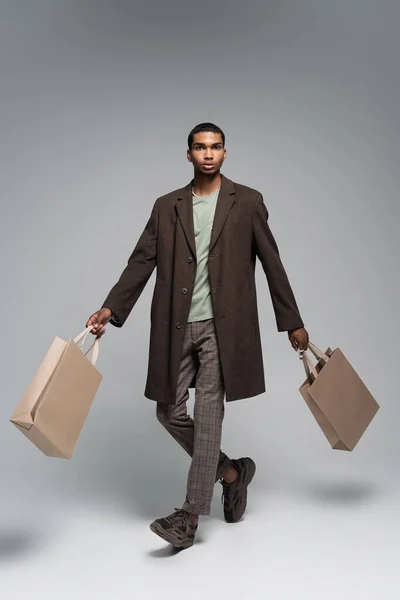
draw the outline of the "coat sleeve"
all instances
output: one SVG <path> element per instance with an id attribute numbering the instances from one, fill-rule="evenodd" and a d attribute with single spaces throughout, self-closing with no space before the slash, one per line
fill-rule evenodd
<path id="1" fill-rule="evenodd" d="M 102 308 L 109 308 L 112 312 L 110 323 L 117 327 L 122 327 L 141 294 L 156 265 L 157 249 L 158 221 L 158 199 L 154 204 L 150 217 L 138 241 L 129 258 L 126 266 L 117 282 L 112 288 L 102 305 Z"/>
<path id="2" fill-rule="evenodd" d="M 275 315 L 278 331 L 287 331 L 298 328 L 305 326 L 304 325 L 299 312 L 295 298 L 285 270 L 281 261 L 279 251 L 275 240 L 268 223 L 268 212 L 263 200 L 261 193 L 257 200 L 253 215 L 253 242 L 255 246 L 256 254 L 258 256 L 267 279 Z"/>

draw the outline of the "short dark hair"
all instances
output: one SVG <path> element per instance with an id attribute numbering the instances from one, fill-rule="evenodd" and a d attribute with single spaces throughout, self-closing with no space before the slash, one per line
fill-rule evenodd
<path id="1" fill-rule="evenodd" d="M 202 123 L 193 128 L 188 137 L 188 148 L 191 149 L 192 147 L 194 135 L 201 132 L 208 132 L 217 133 L 221 135 L 224 148 L 225 146 L 225 135 L 223 131 L 219 127 L 212 123 L 206 122 L 207 123 Z"/>

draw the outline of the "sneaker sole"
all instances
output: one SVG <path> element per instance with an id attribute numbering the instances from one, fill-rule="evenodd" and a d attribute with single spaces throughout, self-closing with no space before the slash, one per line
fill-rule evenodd
<path id="1" fill-rule="evenodd" d="M 195 538 L 183 541 L 177 536 L 167 532 L 156 520 L 155 522 L 151 523 L 150 526 L 151 531 L 170 544 L 176 548 L 182 549 L 186 549 L 192 546 Z"/>

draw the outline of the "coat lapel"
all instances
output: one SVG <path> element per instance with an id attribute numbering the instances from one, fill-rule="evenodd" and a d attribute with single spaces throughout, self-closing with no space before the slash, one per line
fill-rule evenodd
<path id="1" fill-rule="evenodd" d="M 217 202 L 212 230 L 209 251 L 211 252 L 217 241 L 222 230 L 228 215 L 235 201 L 235 196 L 234 198 L 235 191 L 233 182 L 224 176 L 222 176 L 221 186 Z"/>
<path id="2" fill-rule="evenodd" d="M 221 174 L 221 186 L 217 201 L 210 242 L 210 252 L 216 243 L 222 230 L 228 215 L 235 201 L 234 195 L 235 191 L 233 182 Z M 177 212 L 189 246 L 193 255 L 196 256 L 192 195 L 192 189 L 193 179 L 189 184 L 182 189 L 177 197 L 176 206 Z"/>
<path id="3" fill-rule="evenodd" d="M 196 257 L 196 250 L 194 228 L 192 193 L 192 182 L 191 182 L 181 190 L 177 198 L 176 205 L 176 209 L 189 246 L 193 256 Z"/>

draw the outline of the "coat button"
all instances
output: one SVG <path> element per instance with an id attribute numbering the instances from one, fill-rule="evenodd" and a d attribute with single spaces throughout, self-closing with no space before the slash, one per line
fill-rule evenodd
<path id="1" fill-rule="evenodd" d="M 187 288 L 183 288 L 182 290 L 182 294 L 187 294 L 188 291 Z"/>
<path id="2" fill-rule="evenodd" d="M 176 324 L 176 328 L 179 329 L 181 329 L 181 322 L 177 322 Z"/>
<path id="3" fill-rule="evenodd" d="M 193 258 L 192 257 L 188 257 L 187 260 L 188 263 L 192 263 L 193 262 Z"/>

